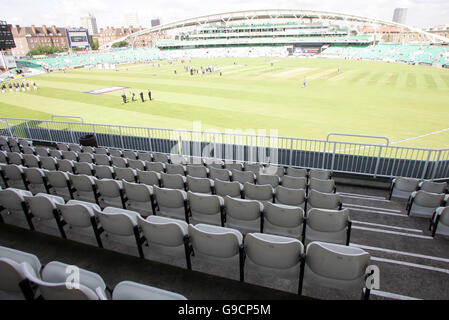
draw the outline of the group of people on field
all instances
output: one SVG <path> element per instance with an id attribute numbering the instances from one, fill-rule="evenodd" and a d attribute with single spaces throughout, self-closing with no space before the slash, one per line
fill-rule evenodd
<path id="1" fill-rule="evenodd" d="M 137 99 L 135 97 L 135 93 L 132 91 L 129 92 L 129 96 L 130 98 L 128 99 L 126 94 L 124 90 L 123 90 L 121 95 L 123 102 L 124 103 L 137 101 Z M 139 94 L 142 102 L 143 102 L 147 101 L 145 100 L 143 91 L 139 91 L 141 92 Z M 151 91 L 152 90 L 148 89 L 148 98 L 151 102 L 152 98 Z"/>
<path id="2" fill-rule="evenodd" d="M 35 91 L 37 90 L 37 86 L 35 82 L 31 84 L 29 80 L 28 81 L 16 82 L 2 82 L 0 86 L 2 94 L 9 92 L 20 92 L 20 90 L 23 92 L 27 91 L 31 91 L 31 85 Z"/>

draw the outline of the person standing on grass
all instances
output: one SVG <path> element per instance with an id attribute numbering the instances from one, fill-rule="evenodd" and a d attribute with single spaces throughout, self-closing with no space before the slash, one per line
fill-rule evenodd
<path id="1" fill-rule="evenodd" d="M 141 90 L 140 95 L 142 102 L 146 101 L 144 99 L 143 90 L 142 92 Z"/>
<path id="2" fill-rule="evenodd" d="M 121 98 L 122 96 L 123 102 L 125 105 L 126 103 L 126 96 L 125 91 L 122 91 Z"/>
<path id="3" fill-rule="evenodd" d="M 22 91 L 25 92 L 25 86 L 23 82 L 21 84 Z"/>
<path id="4" fill-rule="evenodd" d="M 37 86 L 35 82 L 33 82 L 33 88 L 36 92 L 37 89 Z"/>
<path id="5" fill-rule="evenodd" d="M 306 83 L 306 79 L 304 76 L 303 84 L 303 88 L 306 88 L 307 82 Z"/>
<path id="6" fill-rule="evenodd" d="M 133 102 L 135 101 L 135 96 L 134 92 L 131 92 L 132 103 Z"/>
<path id="7" fill-rule="evenodd" d="M 151 91 L 152 90 L 148 89 L 148 94 L 150 102 L 152 100 Z"/>
<path id="8" fill-rule="evenodd" d="M 2 91 L 2 94 L 5 93 L 6 86 L 3 82 L 1 88 Z"/>
<path id="9" fill-rule="evenodd" d="M 29 80 L 26 85 L 27 89 L 27 91 L 30 91 L 30 85 Z"/>
<path id="10" fill-rule="evenodd" d="M 10 81 L 9 84 L 9 91 L 12 92 L 12 85 Z M 17 91 L 17 90 L 16 89 L 16 91 Z"/>

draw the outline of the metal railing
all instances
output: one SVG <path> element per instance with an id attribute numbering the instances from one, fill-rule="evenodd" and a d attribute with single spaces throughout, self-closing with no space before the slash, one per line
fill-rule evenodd
<path id="1" fill-rule="evenodd" d="M 402 176 L 422 179 L 441 180 L 449 179 L 449 149 L 432 149 L 392 146 L 387 143 L 383 144 L 373 144 L 338 141 L 320 140 L 246 134 L 153 128 L 73 122 L 9 118 L 0 118 L 0 134 L 8 136 L 12 136 L 45 142 L 79 143 L 79 138 L 87 134 L 95 134 L 99 146 L 174 154 L 186 156 L 202 157 L 232 161 L 245 161 L 288 166 L 325 169 L 337 172 L 364 175 L 372 177 L 391 177 Z M 386 137 L 368 137 L 384 139 Z"/>

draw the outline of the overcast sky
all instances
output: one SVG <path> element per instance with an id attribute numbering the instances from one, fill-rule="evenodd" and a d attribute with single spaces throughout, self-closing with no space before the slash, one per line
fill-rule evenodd
<path id="1" fill-rule="evenodd" d="M 138 13 L 140 24 L 144 27 L 150 27 L 150 19 L 157 17 L 161 18 L 161 23 L 166 23 L 188 18 L 211 14 L 242 10 L 263 9 L 307 9 L 339 12 L 388 20 L 392 20 L 394 8 L 403 7 L 409 8 L 406 24 L 419 27 L 425 27 L 443 24 L 449 24 L 449 0 L 220 0 L 130 0 L 126 1 L 120 0 L 11 0 L 0 0 L 3 2 L 0 20 L 6 20 L 9 24 L 28 26 L 33 24 L 37 26 L 46 25 L 68 26 L 75 27 L 80 26 L 80 17 L 91 11 L 97 20 L 98 27 L 112 26 L 117 27 L 124 25 L 124 13 L 133 11 Z"/>

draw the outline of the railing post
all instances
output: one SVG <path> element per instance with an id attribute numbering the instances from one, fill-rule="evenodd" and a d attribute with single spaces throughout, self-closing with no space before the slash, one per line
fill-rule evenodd
<path id="1" fill-rule="evenodd" d="M 291 138 L 290 141 L 290 151 L 289 162 L 289 166 L 292 166 L 293 152 L 293 138 Z"/>
<path id="2" fill-rule="evenodd" d="M 151 133 L 150 128 L 147 128 L 148 136 L 149 147 L 149 151 L 151 152 L 153 151 L 152 148 Z"/>
<path id="3" fill-rule="evenodd" d="M 124 149 L 124 142 L 122 132 L 122 126 L 119 126 L 119 131 L 121 142 L 122 149 Z"/>
<path id="4" fill-rule="evenodd" d="M 7 119 L 5 119 L 6 125 L 7 123 L 9 133 L 11 137 L 13 136 L 9 123 Z"/>
<path id="5" fill-rule="evenodd" d="M 53 141 L 50 128 L 49 127 L 49 123 L 50 122 L 46 121 L 46 126 L 48 131 L 49 137 L 49 141 Z"/>
<path id="6" fill-rule="evenodd" d="M 443 150 L 439 150 L 438 156 L 436 161 L 435 164 L 431 178 L 431 181 L 433 181 L 435 177 L 436 173 L 439 163 L 442 151 Z"/>
<path id="7" fill-rule="evenodd" d="M 336 149 L 336 142 L 334 142 L 334 145 L 332 157 L 331 167 L 330 169 L 332 173 L 333 171 L 335 159 Z"/>
<path id="8" fill-rule="evenodd" d="M 31 136 L 30 127 L 29 129 L 28 121 L 24 122 L 26 123 L 27 131 L 25 134 L 25 138 L 30 139 L 33 140 Z M 28 134 L 30 137 L 28 138 Z"/>
<path id="9" fill-rule="evenodd" d="M 182 157 L 183 153 L 183 145 L 182 132 L 179 132 L 179 138 L 180 148 L 179 146 L 178 151 Z"/>
<path id="10" fill-rule="evenodd" d="M 426 174 L 429 163 L 431 153 L 433 153 L 429 150 L 426 152 L 428 152 L 428 156 L 423 169 L 421 177 L 422 181 L 425 177 L 425 173 Z"/>
<path id="11" fill-rule="evenodd" d="M 380 163 L 381 153 L 382 155 L 383 146 L 380 146 L 379 152 L 376 163 L 374 174 L 374 180 L 377 176 L 377 174 Z"/>
<path id="12" fill-rule="evenodd" d="M 76 143 L 75 139 L 74 138 L 73 128 L 72 123 L 69 123 L 69 127 L 72 141 L 72 143 Z"/>
<path id="13" fill-rule="evenodd" d="M 322 161 L 322 169 L 325 169 L 325 162 L 326 156 L 327 144 L 327 140 L 324 144 L 323 160 Z"/>

